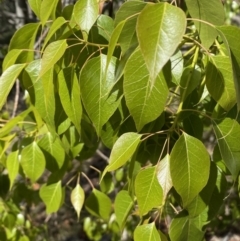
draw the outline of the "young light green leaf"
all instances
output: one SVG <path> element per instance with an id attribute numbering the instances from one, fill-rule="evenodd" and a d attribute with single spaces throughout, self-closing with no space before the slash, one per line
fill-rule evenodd
<path id="1" fill-rule="evenodd" d="M 54 92 L 53 73 L 53 69 L 51 69 L 46 73 L 41 77 L 43 78 L 38 79 L 41 66 L 41 64 L 40 60 L 36 60 L 32 62 L 31 62 L 26 69 L 27 74 L 28 73 L 31 80 L 34 88 L 35 100 L 35 106 L 37 110 L 48 126 L 51 132 L 55 130 L 55 123 L 54 119 L 55 115 L 55 97 Z"/>
<path id="2" fill-rule="evenodd" d="M 168 95 L 168 88 L 166 82 L 162 73 L 157 76 L 157 80 L 153 83 L 151 83 L 150 75 L 142 55 L 140 49 L 139 49 L 133 53 L 127 62 L 125 67 L 124 80 L 124 92 L 127 106 L 135 122 L 136 126 L 139 131 L 143 128 L 144 125 L 156 119 L 161 113 L 164 109 L 165 103 L 167 99 Z"/>
<path id="3" fill-rule="evenodd" d="M 42 48 L 42 50 L 44 50 L 48 42 L 60 28 L 63 25 L 67 22 L 63 17 L 59 17 L 55 20 L 54 20 L 52 24 L 46 37 L 45 39 L 44 37 L 44 42 Z"/>
<path id="4" fill-rule="evenodd" d="M 80 125 L 82 113 L 82 106 L 80 96 L 80 88 L 77 77 L 75 71 L 73 67 L 67 67 L 69 68 L 62 69 L 59 74 L 58 76 L 59 90 L 59 94 L 62 105 L 65 112 L 69 118 L 73 123 L 80 134 Z"/>
<path id="5" fill-rule="evenodd" d="M 41 24 L 44 25 L 45 25 L 45 24 L 52 14 L 53 15 L 55 16 L 55 12 L 58 2 L 58 0 L 50 0 L 52 1 L 46 0 L 42 0 L 40 10 L 40 16 Z"/>
<path id="6" fill-rule="evenodd" d="M 114 208 L 115 210 L 116 220 L 121 230 L 123 230 L 126 220 L 134 204 L 134 203 L 131 197 L 127 191 L 125 190 L 121 190 L 117 195 L 115 201 Z"/>
<path id="7" fill-rule="evenodd" d="M 38 18 L 40 19 L 40 14 L 41 4 L 42 0 L 28 0 L 28 2 L 31 8 Z"/>
<path id="8" fill-rule="evenodd" d="M 14 84 L 14 83 L 23 69 L 24 69 L 26 65 L 24 64 L 16 64 L 11 66 L 5 71 L 4 72 L 0 78 L 0 109 L 2 108 L 5 103 L 6 100 L 8 95 Z"/>
<path id="9" fill-rule="evenodd" d="M 234 179 L 236 179 L 239 173 L 240 169 L 240 148 L 239 144 L 240 132 L 240 126 L 238 122 L 229 118 L 225 118 L 221 123 L 217 124 L 214 125 L 214 131 L 216 135 L 218 143 L 219 150 L 222 158 L 228 169 L 231 173 Z"/>
<path id="10" fill-rule="evenodd" d="M 79 220 L 81 210 L 85 199 L 85 195 L 84 191 L 80 185 L 78 183 L 75 188 L 72 190 L 71 195 L 71 202 L 77 214 Z"/>
<path id="11" fill-rule="evenodd" d="M 165 200 L 169 191 L 172 187 L 172 181 L 170 171 L 170 157 L 168 153 L 158 164 L 157 167 L 157 177 L 158 181 L 161 186 L 163 190 L 163 199 Z"/>
<path id="12" fill-rule="evenodd" d="M 153 84 L 161 70 L 173 54 L 181 41 L 186 28 L 186 20 L 185 13 L 181 9 L 167 3 L 159 3 L 155 4 L 148 4 L 141 12 L 138 18 L 137 25 L 137 34 L 141 51 L 145 60 L 148 69 L 150 73 L 150 78 Z"/>
<path id="13" fill-rule="evenodd" d="M 119 90 L 118 86 L 113 86 L 116 84 L 115 81 L 116 62 L 116 58 L 112 58 L 109 66 L 107 74 L 105 75 L 106 64 L 107 58 L 105 55 L 99 55 L 101 56 L 90 59 L 83 68 L 80 74 L 80 83 L 81 95 L 83 102 L 85 108 L 87 113 L 94 125 L 97 133 L 99 135 L 103 126 L 113 114 L 119 105 L 121 98 L 119 95 Z"/>
<path id="14" fill-rule="evenodd" d="M 137 148 L 140 141 L 142 135 L 141 135 L 137 133 L 129 132 L 122 135 L 121 135 L 115 143 L 112 150 L 109 160 L 109 164 L 106 168 L 104 172 L 105 174 L 106 172 L 107 171 L 113 171 L 124 165 L 132 156 Z M 104 174 L 102 177 L 103 178 Z"/>
<path id="15" fill-rule="evenodd" d="M 3 72 L 9 67 L 12 65 L 14 65 L 16 61 L 19 56 L 23 51 L 22 49 L 13 49 L 11 50 L 10 50 L 4 58 L 2 66 L 2 70 Z"/>
<path id="16" fill-rule="evenodd" d="M 163 191 L 158 181 L 156 173 L 156 167 L 151 167 L 140 171 L 137 175 L 135 181 L 135 192 L 137 199 L 139 207 L 139 212 L 141 216 L 145 215 L 146 214 L 153 208 L 157 208 L 161 206 L 162 205 L 163 197 Z"/>
<path id="17" fill-rule="evenodd" d="M 201 241 L 203 240 L 204 232 L 200 230 L 197 224 L 196 220 L 189 218 L 186 213 L 181 213 L 178 215 L 172 220 L 169 233 L 171 240 L 178 241 L 184 241 L 182 240 L 189 241 L 193 241 L 191 240 L 197 241 Z"/>
<path id="18" fill-rule="evenodd" d="M 157 230 L 154 222 L 149 224 L 144 224 L 140 226 L 136 226 L 138 227 L 134 230 L 134 241 L 144 241 L 148 240 L 155 241 L 161 241 L 160 236 Z"/>
<path id="19" fill-rule="evenodd" d="M 83 33 L 83 35 L 87 41 L 87 36 L 91 28 L 97 19 L 98 15 L 99 7 L 98 1 L 96 0 L 80 0 L 82 1 L 77 1 L 75 5 L 74 6 L 73 12 L 73 16 L 77 24 L 80 28 Z"/>
<path id="20" fill-rule="evenodd" d="M 101 218 L 105 220 L 109 220 L 109 218 L 111 210 L 111 201 L 109 197 L 105 194 L 101 192 L 96 189 L 93 189 L 92 193 L 90 195 L 86 200 L 85 203 L 85 207 L 89 213 L 93 215 Z"/>
<path id="21" fill-rule="evenodd" d="M 187 9 L 188 9 L 190 14 L 192 18 L 203 20 L 201 21 L 194 21 L 196 27 L 199 33 L 201 41 L 203 46 L 207 49 L 212 45 L 217 35 L 217 31 L 215 29 L 211 24 L 214 25 L 220 25 L 224 24 L 225 14 L 222 2 L 218 0 L 186 0 Z"/>
<path id="22" fill-rule="evenodd" d="M 49 185 L 45 184 L 41 187 L 39 194 L 41 198 L 45 204 L 47 209 L 46 208 L 46 212 L 49 214 L 58 211 L 59 207 L 60 208 L 62 200 L 62 195 L 63 193 L 61 185 L 61 181 Z"/>
<path id="23" fill-rule="evenodd" d="M 38 145 L 42 150 L 44 154 L 47 161 L 46 166 L 46 168 L 52 172 L 56 171 L 56 170 L 61 168 L 63 165 L 65 157 L 65 152 L 61 142 L 59 138 L 58 137 L 54 137 L 50 132 L 48 132 L 38 141 Z"/>
<path id="24" fill-rule="evenodd" d="M 62 40 L 60 40 L 53 42 L 48 45 L 44 51 L 41 62 L 41 69 L 39 74 L 39 78 L 43 76 L 46 72 L 52 68 L 53 68 L 54 64 L 61 58 L 65 51 L 68 45 L 67 44 L 66 39 Z"/>
<path id="25" fill-rule="evenodd" d="M 197 195 L 204 187 L 207 183 L 209 177 L 210 163 L 209 156 L 207 151 L 202 142 L 195 138 L 183 133 L 179 139 L 178 139 L 173 148 L 170 157 L 170 168 L 173 186 L 182 198 L 184 207 L 188 205 Z M 201 155 L 198 154 L 201 153 Z"/>
<path id="26" fill-rule="evenodd" d="M 33 182 L 34 182 L 43 174 L 45 167 L 46 162 L 45 159 L 44 155 L 41 150 L 38 146 L 36 142 L 34 141 L 33 143 L 25 147 L 24 148 L 21 153 L 21 156 L 20 163 L 26 176 L 27 177 Z"/>
<path id="27" fill-rule="evenodd" d="M 208 64 L 206 72 L 206 85 L 208 89 L 209 92 L 213 98 L 213 99 L 219 103 L 221 107 L 228 111 L 235 105 L 236 101 L 236 92 L 234 84 L 233 77 L 232 66 L 230 57 L 226 56 L 213 56 Z"/>
<path id="28" fill-rule="evenodd" d="M 16 177 L 17 177 L 19 169 L 19 151 L 17 150 L 18 151 L 11 152 L 8 156 L 6 164 L 7 164 L 7 168 L 10 181 L 10 190 L 12 187 L 14 182 Z"/>

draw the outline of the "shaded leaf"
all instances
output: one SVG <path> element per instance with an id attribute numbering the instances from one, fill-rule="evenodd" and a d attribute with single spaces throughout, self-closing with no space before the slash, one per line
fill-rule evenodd
<path id="1" fill-rule="evenodd" d="M 43 174 L 45 167 L 46 162 L 45 159 L 44 155 L 41 150 L 38 146 L 36 142 L 34 140 L 34 142 L 27 146 L 23 148 L 22 152 L 21 153 L 21 157 L 20 162 L 24 172 L 27 177 L 30 178 L 31 181 L 34 182 Z"/>
<path id="2" fill-rule="evenodd" d="M 45 204 L 47 209 L 46 208 L 46 212 L 49 214 L 58 211 L 59 207 L 60 208 L 62 200 L 62 192 L 61 181 L 49 185 L 45 184 L 41 187 L 39 194 L 41 198 Z"/>
<path id="3" fill-rule="evenodd" d="M 10 190 L 12 187 L 14 182 L 16 177 L 17 177 L 19 169 L 19 151 L 17 150 L 18 151 L 14 151 L 9 154 L 7 160 L 6 164 L 7 168 L 10 181 Z"/>
<path id="4" fill-rule="evenodd" d="M 99 55 L 101 56 L 90 59 L 83 68 L 80 75 L 80 79 L 81 95 L 85 109 L 94 125 L 97 133 L 99 135 L 102 127 L 108 120 L 113 114 L 117 108 L 121 99 L 119 95 L 119 90 L 117 86 L 115 86 L 115 78 L 114 78 L 116 66 L 116 58 L 112 58 L 109 67 L 108 71 L 106 76 L 104 75 L 106 66 L 106 61 L 107 57 L 104 55 Z"/>
<path id="5" fill-rule="evenodd" d="M 160 236 L 155 226 L 155 224 L 154 222 L 149 224 L 144 224 L 140 226 L 139 227 L 138 225 L 134 231 L 134 240 L 137 241 L 144 241 L 148 240 L 155 241 L 161 241 Z"/>
<path id="6" fill-rule="evenodd" d="M 80 125 L 82 113 L 82 106 L 80 96 L 80 88 L 76 74 L 74 68 L 70 67 L 61 70 L 58 76 L 59 90 L 59 94 L 62 105 L 65 112 L 69 118 L 73 123 L 80 134 Z"/>
<path id="7" fill-rule="evenodd" d="M 168 88 L 166 82 L 162 73 L 158 75 L 156 81 L 153 83 L 151 83 L 151 79 L 146 65 L 143 58 L 140 50 L 139 49 L 133 53 L 129 59 L 125 67 L 124 80 L 124 92 L 126 100 L 126 103 L 130 112 L 134 119 L 137 129 L 140 130 L 142 129 L 144 125 L 156 119 L 161 113 L 164 109 L 165 103 L 167 99 L 168 93 Z"/>
<path id="8" fill-rule="evenodd" d="M 204 187 L 207 183 L 209 177 L 210 163 L 209 156 L 207 151 L 202 142 L 195 138 L 183 133 L 179 139 L 178 139 L 173 148 L 170 157 L 170 168 L 173 185 L 176 190 L 182 198 L 184 206 L 187 206 L 198 194 Z M 198 154 L 201 153 L 201 155 Z"/>
<path id="9" fill-rule="evenodd" d="M 172 181 L 170 171 L 170 157 L 168 153 L 158 164 L 157 167 L 157 177 L 158 181 L 161 186 L 163 190 L 163 199 L 165 200 L 167 195 L 169 191 L 172 187 Z"/>
<path id="10" fill-rule="evenodd" d="M 90 195 L 86 200 L 85 203 L 85 207 L 89 213 L 93 215 L 101 218 L 105 220 L 109 220 L 109 218 L 111 210 L 111 201 L 109 197 L 105 194 L 101 192 L 96 189 L 93 189 L 92 193 Z"/>
<path id="11" fill-rule="evenodd" d="M 221 123 L 217 124 L 214 125 L 214 131 L 216 135 L 219 149 L 222 158 L 228 169 L 231 173 L 234 179 L 236 179 L 239 173 L 240 169 L 240 147 L 239 143 L 240 135 L 240 126 L 238 122 L 229 118 L 225 118 Z"/>
<path id="12" fill-rule="evenodd" d="M 174 53 L 177 47 L 181 41 L 184 33 L 185 33 L 186 23 L 185 13 L 179 8 L 173 6 L 167 3 L 158 3 L 156 4 L 149 4 L 143 9 L 139 15 L 137 23 L 137 34 L 141 51 L 145 60 L 148 69 L 150 73 L 150 78 L 153 84 L 156 78 L 160 72 L 163 67 Z"/>
<path id="13" fill-rule="evenodd" d="M 4 104 L 11 89 L 19 75 L 26 65 L 24 64 L 16 64 L 11 66 L 1 75 L 0 80 L 0 109 L 2 108 Z"/>
<path id="14" fill-rule="evenodd" d="M 134 203 L 131 197 L 127 191 L 125 190 L 121 190 L 117 195 L 115 199 L 114 209 L 115 209 L 116 220 L 121 230 L 123 230 L 126 220 L 134 204 Z"/>
<path id="15" fill-rule="evenodd" d="M 183 55 L 181 51 L 180 50 L 178 51 L 170 58 L 171 62 L 171 69 L 173 78 L 173 82 L 178 85 L 180 84 L 181 77 L 183 72 Z"/>
<path id="16" fill-rule="evenodd" d="M 71 195 L 71 202 L 77 214 L 79 220 L 81 210 L 84 202 L 85 196 L 84 190 L 82 188 L 78 183 L 75 188 L 72 190 Z"/>
<path id="17" fill-rule="evenodd" d="M 153 208 L 157 208 L 162 205 L 163 197 L 163 191 L 158 181 L 156 173 L 156 167 L 151 167 L 140 171 L 137 175 L 135 181 L 135 192 L 137 199 L 139 207 L 139 211 L 141 216 L 145 215 L 148 212 Z"/>

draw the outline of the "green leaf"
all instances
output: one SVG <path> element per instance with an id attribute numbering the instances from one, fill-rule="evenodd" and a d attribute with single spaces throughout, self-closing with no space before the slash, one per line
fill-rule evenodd
<path id="1" fill-rule="evenodd" d="M 151 78 L 146 65 L 143 58 L 141 51 L 139 49 L 133 53 L 129 59 L 125 67 L 124 80 L 124 92 L 127 106 L 130 112 L 134 119 L 137 129 L 140 130 L 142 129 L 144 125 L 156 119 L 161 114 L 164 109 L 165 103 L 167 99 L 168 95 L 168 89 L 163 73 L 159 74 L 156 81 L 152 85 Z"/>
<path id="2" fill-rule="evenodd" d="M 183 55 L 181 51 L 180 50 L 178 51 L 170 58 L 171 62 L 171 70 L 172 72 L 173 82 L 178 85 L 180 84 L 181 77 L 183 72 L 183 61 L 184 63 L 183 59 Z"/>
<path id="3" fill-rule="evenodd" d="M 63 25 L 67 22 L 63 17 L 59 17 L 55 20 L 54 20 L 52 24 L 46 37 L 45 39 L 44 37 L 44 42 L 42 48 L 43 49 L 45 49 L 46 46 L 49 41 L 60 28 Z"/>
<path id="4" fill-rule="evenodd" d="M 26 65 L 24 64 L 16 64 L 11 66 L 1 75 L 0 80 L 0 109 L 2 108 L 4 104 L 11 89 L 19 75 Z"/>
<path id="5" fill-rule="evenodd" d="M 40 12 L 40 16 L 41 24 L 44 25 L 45 25 L 45 24 L 52 14 L 55 15 L 54 13 L 55 11 L 59 0 L 50 0 L 52 1 L 46 0 L 42 0 L 41 5 Z"/>
<path id="6" fill-rule="evenodd" d="M 80 0 L 74 5 L 73 14 L 74 19 L 82 32 L 83 32 L 83 37 L 84 35 L 86 40 L 87 38 L 87 36 L 91 28 L 97 19 L 98 15 L 99 8 L 98 1 L 96 0 Z"/>
<path id="7" fill-rule="evenodd" d="M 10 50 L 4 58 L 2 68 L 3 73 L 6 69 L 12 65 L 14 65 L 16 61 L 19 56 L 23 51 L 22 49 L 14 49 Z"/>
<path id="8" fill-rule="evenodd" d="M 52 172 L 56 171 L 56 170 L 61 168 L 63 165 L 65 157 L 65 152 L 62 146 L 62 144 L 59 138 L 57 137 L 53 137 L 53 135 L 49 132 L 48 132 L 38 141 L 38 145 L 42 150 L 44 154 L 47 161 L 46 166 L 46 168 Z"/>
<path id="9" fill-rule="evenodd" d="M 209 177 L 210 163 L 209 156 L 207 151 L 202 142 L 195 138 L 183 133 L 177 141 L 174 146 L 171 153 L 170 160 L 170 168 L 173 185 L 176 190 L 182 198 L 184 206 L 187 206 L 198 194 L 204 187 L 207 183 Z M 201 155 L 198 154 L 201 153 Z"/>
<path id="10" fill-rule="evenodd" d="M 116 220 L 118 224 L 122 231 L 124 229 L 124 225 L 127 219 L 134 204 L 134 203 L 131 197 L 127 191 L 125 190 L 121 190 L 117 195 L 115 201 L 114 208 L 115 210 Z"/>
<path id="11" fill-rule="evenodd" d="M 22 149 L 20 163 L 26 176 L 26 177 L 30 178 L 31 181 L 34 182 L 43 174 L 45 167 L 46 162 L 45 159 L 44 155 L 41 150 L 38 146 L 36 142 L 34 140 L 34 142 L 27 146 Z"/>
<path id="12" fill-rule="evenodd" d="M 208 64 L 206 72 L 206 84 L 209 92 L 215 101 L 219 103 L 221 107 L 228 111 L 235 105 L 236 101 L 236 93 L 234 84 L 233 79 L 233 74 L 232 70 L 231 59 L 227 56 L 213 56 Z"/>
<path id="13" fill-rule="evenodd" d="M 219 26 L 221 27 L 217 27 L 217 29 L 220 33 L 221 37 L 222 37 L 227 49 L 228 49 L 229 55 L 232 59 L 232 63 L 233 73 L 234 80 L 235 90 L 239 90 L 240 88 L 240 80 L 239 76 L 240 70 L 240 42 L 235 40 L 240 38 L 240 30 L 238 27 L 234 26 Z M 240 91 L 236 91 L 237 105 L 238 103 L 238 110 L 240 110 Z"/>
<path id="14" fill-rule="evenodd" d="M 137 133 L 130 132 L 122 135 L 121 135 L 115 143 L 112 150 L 109 160 L 109 164 L 105 169 L 102 178 L 107 171 L 113 171 L 124 165 L 132 156 L 140 143 L 141 135 Z"/>
<path id="15" fill-rule="evenodd" d="M 200 140 L 202 140 L 203 130 L 203 124 L 202 120 L 198 115 L 192 114 L 183 119 L 183 123 L 184 131 L 188 134 L 197 138 Z"/>
<path id="16" fill-rule="evenodd" d="M 24 25 L 24 26 L 16 31 L 11 39 L 9 46 L 9 51 L 15 49 L 19 49 L 23 51 L 23 52 L 18 59 L 18 63 L 27 63 L 33 60 L 34 56 L 34 44 L 36 40 L 36 36 L 39 29 L 40 25 L 39 23 L 31 23 Z M 22 50 L 27 50 L 25 51 Z"/>
<path id="17" fill-rule="evenodd" d="M 197 225 L 195 220 L 190 218 L 184 213 L 181 213 L 178 215 L 172 220 L 169 233 L 170 237 L 172 241 L 184 241 L 182 240 L 189 241 L 193 241 L 191 240 L 197 241 L 201 241 L 203 240 L 204 232 L 199 229 Z"/>
<path id="18" fill-rule="evenodd" d="M 190 14 L 192 18 L 203 20 L 201 21 L 194 21 L 196 27 L 199 33 L 201 41 L 203 46 L 207 49 L 212 45 L 217 35 L 217 32 L 214 27 L 208 24 L 209 23 L 213 25 L 220 25 L 224 24 L 225 16 L 225 14 L 222 2 L 218 0 L 186 0 L 187 9 L 188 9 Z"/>
<path id="19" fill-rule="evenodd" d="M 52 68 L 53 68 L 54 64 L 62 57 L 67 47 L 67 43 L 65 38 L 64 40 L 60 40 L 53 42 L 48 45 L 44 51 L 41 62 L 41 69 L 39 74 L 39 78 L 43 76 L 46 72 Z"/>
<path id="20" fill-rule="evenodd" d="M 85 207 L 89 213 L 93 215 L 101 218 L 105 220 L 105 221 L 109 220 L 109 218 L 111 210 L 111 201 L 109 197 L 105 194 L 101 192 L 96 189 L 93 189 L 92 193 L 90 195 L 86 200 L 85 203 Z"/>
<path id="21" fill-rule="evenodd" d="M 82 188 L 78 183 L 75 188 L 72 190 L 71 195 L 71 202 L 77 214 L 79 220 L 81 210 L 84 202 L 85 196 L 84 190 Z"/>
<path id="22" fill-rule="evenodd" d="M 40 14 L 41 4 L 42 0 L 28 0 L 28 2 L 31 8 L 38 18 L 40 19 Z"/>
<path id="23" fill-rule="evenodd" d="M 38 79 L 40 70 L 41 64 L 40 60 L 36 60 L 32 62 L 31 62 L 26 69 L 26 71 L 29 75 L 31 79 L 34 90 L 35 98 L 35 102 L 34 104 L 37 110 L 48 126 L 52 133 L 55 129 L 55 123 L 54 119 L 55 115 L 55 97 L 54 92 L 55 92 L 54 88 L 53 77 L 53 69 L 50 70 L 41 77 L 43 78 Z"/>
<path id="24" fill-rule="evenodd" d="M 49 185 L 45 184 L 41 187 L 39 194 L 41 198 L 45 204 L 47 209 L 46 208 L 46 212 L 49 214 L 58 211 L 59 207 L 60 208 L 62 200 L 62 192 L 61 181 Z"/>
<path id="25" fill-rule="evenodd" d="M 157 230 L 154 222 L 149 224 L 144 224 L 140 226 L 136 226 L 138 227 L 134 230 L 134 241 L 144 241 L 148 240 L 155 241 L 161 241 L 160 236 Z"/>
<path id="26" fill-rule="evenodd" d="M 61 70 L 58 76 L 59 90 L 59 94 L 62 105 L 65 112 L 69 118 L 73 123 L 80 134 L 80 125 L 82 113 L 82 107 L 80 95 L 80 88 L 77 77 L 75 71 L 73 67 L 69 67 Z"/>
<path id="27" fill-rule="evenodd" d="M 240 148 L 239 144 L 240 132 L 240 126 L 238 122 L 234 120 L 227 118 L 225 118 L 221 123 L 217 124 L 214 125 L 214 131 L 216 135 L 219 149 L 223 160 L 226 165 L 228 169 L 231 173 L 234 179 L 236 179 L 239 173 L 240 169 Z"/>
<path id="28" fill-rule="evenodd" d="M 162 205 L 163 195 L 163 191 L 158 181 L 156 173 L 156 167 L 151 167 L 140 171 L 137 175 L 135 181 L 135 192 L 137 199 L 139 207 L 139 212 L 141 216 L 145 215 L 146 214 L 153 208 L 157 208 L 161 206 Z"/>
<path id="29" fill-rule="evenodd" d="M 16 177 L 17 177 L 19 169 L 19 152 L 18 150 L 13 152 L 11 152 L 8 156 L 7 161 L 6 165 L 7 163 L 7 168 L 10 181 L 10 190 L 12 187 L 14 182 Z"/>
<path id="30" fill-rule="evenodd" d="M 167 62 L 173 54 L 181 41 L 186 28 L 186 22 L 185 13 L 179 8 L 173 6 L 167 3 L 160 3 L 156 4 L 148 4 L 141 12 L 138 18 L 137 25 L 137 34 L 139 42 L 140 47 L 148 69 L 150 73 L 150 78 L 153 84 L 155 80 L 163 67 Z"/>
<path id="31" fill-rule="evenodd" d="M 119 89 L 115 83 L 115 79 L 114 77 L 116 69 L 116 58 L 112 58 L 109 67 L 106 77 L 105 74 L 107 56 L 103 55 L 99 55 L 101 56 L 90 59 L 83 68 L 80 75 L 80 85 L 82 100 L 87 113 L 94 125 L 97 133 L 99 135 L 102 127 L 108 120 L 113 114 L 117 108 L 121 99 L 119 96 Z"/>
<path id="32" fill-rule="evenodd" d="M 161 186 L 163 190 L 163 199 L 165 200 L 169 191 L 172 187 L 172 181 L 170 173 L 170 157 L 168 153 L 158 164 L 157 167 L 157 177 L 158 181 Z"/>

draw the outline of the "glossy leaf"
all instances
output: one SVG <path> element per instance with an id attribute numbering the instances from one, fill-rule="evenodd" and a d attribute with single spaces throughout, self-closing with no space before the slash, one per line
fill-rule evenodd
<path id="1" fill-rule="evenodd" d="M 29 75 L 31 79 L 34 90 L 35 96 L 35 107 L 50 129 L 50 130 L 54 130 L 55 128 L 55 123 L 54 119 L 55 113 L 55 98 L 54 93 L 53 74 L 53 70 L 49 70 L 42 78 L 38 79 L 41 66 L 41 64 L 39 60 L 34 60 L 36 61 L 31 62 L 26 69 L 26 70 Z"/>
<path id="2" fill-rule="evenodd" d="M 1 75 L 0 80 L 0 109 L 2 108 L 4 104 L 11 89 L 22 70 L 24 69 L 25 65 L 26 64 L 16 64 L 11 66 Z"/>
<path id="3" fill-rule="evenodd" d="M 36 142 L 33 142 L 33 143 L 25 147 L 24 148 L 21 153 L 21 156 L 20 163 L 26 176 L 27 177 L 33 182 L 34 182 L 43 174 L 45 167 L 46 162 L 45 159 L 44 155 L 41 150 L 38 146 Z"/>
<path id="4" fill-rule="evenodd" d="M 137 226 L 135 230 L 134 231 L 134 241 L 144 241 L 148 240 L 155 241 L 161 241 L 160 236 L 157 230 L 154 222 L 149 224 L 144 224 L 140 226 Z"/>
<path id="5" fill-rule="evenodd" d="M 196 241 L 201 241 L 203 240 L 204 232 L 199 229 L 194 219 L 190 219 L 186 214 L 181 213 L 178 215 L 172 220 L 169 233 L 171 240 L 176 241 L 180 241 L 184 240 L 189 241 L 193 240 Z"/>
<path id="6" fill-rule="evenodd" d="M 49 41 L 60 28 L 63 25 L 67 22 L 63 17 L 59 17 L 54 21 L 53 22 L 46 37 L 45 39 L 44 37 L 44 42 L 42 48 L 43 49 L 45 49 L 46 46 Z"/>
<path id="7" fill-rule="evenodd" d="M 151 167 L 140 171 L 137 175 L 135 181 L 135 192 L 137 199 L 138 202 L 140 215 L 142 216 L 146 214 L 153 208 L 157 208 L 161 206 L 162 205 L 163 197 L 163 191 L 158 181 L 156 173 L 156 167 Z"/>
<path id="8" fill-rule="evenodd" d="M 105 194 L 101 192 L 96 189 L 93 189 L 92 193 L 90 195 L 86 200 L 85 203 L 85 207 L 89 213 L 93 215 L 101 218 L 105 220 L 109 220 L 109 218 L 111 210 L 111 201 L 109 197 Z"/>
<path id="9" fill-rule="evenodd" d="M 190 14 L 192 18 L 203 20 L 201 21 L 194 21 L 196 27 L 199 33 L 201 41 L 204 47 L 208 49 L 213 43 L 217 35 L 217 32 L 214 27 L 210 25 L 220 25 L 224 24 L 225 14 L 222 2 L 218 0 L 211 0 L 213 1 L 205 0 L 186 0 L 186 4 Z"/>
<path id="10" fill-rule="evenodd" d="M 18 150 L 13 152 L 11 152 L 8 156 L 7 161 L 6 165 L 7 163 L 7 168 L 10 181 L 10 189 L 11 189 L 16 178 L 18 174 L 19 170 L 19 152 Z"/>
<path id="11" fill-rule="evenodd" d="M 47 161 L 46 166 L 49 170 L 53 172 L 62 167 L 64 162 L 65 156 L 65 152 L 62 146 L 62 144 L 59 138 L 58 137 L 54 138 L 52 134 L 49 132 L 45 134 L 38 142 L 39 147 L 41 148 L 44 154 Z"/>
<path id="12" fill-rule="evenodd" d="M 82 1 L 77 1 L 75 5 L 74 6 L 73 13 L 74 19 L 86 38 L 91 28 L 97 19 L 98 15 L 99 8 L 98 1 L 96 0 L 80 0 Z"/>
<path id="13" fill-rule="evenodd" d="M 71 194 L 71 202 L 77 214 L 79 220 L 81 210 L 85 199 L 85 195 L 84 191 L 80 185 L 78 183 L 72 191 Z"/>
<path id="14" fill-rule="evenodd" d="M 95 57 L 88 61 L 81 71 L 80 78 L 81 95 L 83 102 L 84 106 L 89 116 L 95 127 L 97 134 L 99 135 L 102 127 L 114 113 L 118 106 L 120 101 L 119 90 L 116 86 L 113 88 L 115 81 L 114 75 L 116 70 L 116 58 L 112 58 L 108 70 L 106 77 L 105 75 L 106 61 L 107 57 L 104 55 L 100 55 L 99 57 Z M 94 69 L 96 71 L 91 71 Z"/>
<path id="15" fill-rule="evenodd" d="M 127 191 L 125 190 L 121 190 L 117 195 L 115 199 L 114 209 L 115 209 L 116 220 L 122 231 L 124 227 L 124 225 L 131 210 L 134 204 L 134 203 L 131 197 Z"/>
<path id="16" fill-rule="evenodd" d="M 39 74 L 39 78 L 43 76 L 46 72 L 52 68 L 53 68 L 54 64 L 61 58 L 65 51 L 67 47 L 67 43 L 65 38 L 64 40 L 60 40 L 53 42 L 48 45 L 44 51 L 41 62 L 41 69 Z"/>
<path id="17" fill-rule="evenodd" d="M 126 64 L 125 68 L 124 79 L 124 92 L 126 100 L 126 103 L 130 112 L 134 119 L 137 129 L 140 130 L 142 129 L 144 125 L 156 119 L 161 113 L 164 109 L 168 94 L 168 88 L 166 82 L 162 73 L 158 75 L 156 80 L 152 85 L 150 75 L 147 68 L 140 50 L 139 49 L 133 53 Z"/>
<path id="18" fill-rule="evenodd" d="M 240 169 L 240 145 L 239 147 L 238 141 L 240 137 L 240 126 L 238 122 L 234 120 L 227 118 L 220 123 L 215 125 L 214 126 L 214 131 L 216 135 L 219 149 L 220 151 L 221 156 L 228 169 L 231 173 L 234 179 L 236 179 L 239 173 Z"/>
<path id="19" fill-rule="evenodd" d="M 179 139 L 178 139 L 173 148 L 170 157 L 170 168 L 173 185 L 176 190 L 182 198 L 184 206 L 188 205 L 198 194 L 204 187 L 207 183 L 209 177 L 210 163 L 209 156 L 202 142 L 195 138 L 183 133 Z M 201 153 L 201 155 L 198 154 Z"/>
<path id="20" fill-rule="evenodd" d="M 50 17 L 51 15 L 55 15 L 54 13 L 56 9 L 58 2 L 58 0 L 51 0 L 49 3 L 49 0 L 42 0 L 41 4 L 40 13 L 40 18 L 42 25 L 46 25 L 45 24 Z"/>
<path id="21" fill-rule="evenodd" d="M 232 69 L 231 60 L 229 57 L 225 56 L 212 56 L 212 61 L 208 63 L 206 74 L 206 84 L 209 92 L 216 102 L 217 101 L 220 105 L 221 107 L 228 111 L 235 105 L 236 101 L 236 93 L 234 84 L 233 79 L 233 74 Z"/>
<path id="22" fill-rule="evenodd" d="M 49 214 L 58 211 L 59 207 L 60 209 L 62 198 L 62 192 L 61 181 L 59 181 L 59 182 L 47 185 L 48 184 L 44 184 L 41 188 L 39 194 L 46 206 L 46 212 Z"/>
<path id="23" fill-rule="evenodd" d="M 40 14 L 41 4 L 42 0 L 28 0 L 28 2 L 31 8 L 38 18 L 40 19 Z"/>
<path id="24" fill-rule="evenodd" d="M 152 84 L 156 81 L 155 80 L 163 67 L 174 53 L 177 47 L 181 41 L 186 27 L 186 20 L 184 12 L 179 8 L 173 6 L 167 3 L 159 3 L 157 4 L 149 4 L 143 9 L 139 15 L 137 23 L 137 34 L 141 51 L 145 60 L 147 67 L 149 71 Z"/>
<path id="25" fill-rule="evenodd" d="M 109 160 L 109 164 L 105 169 L 104 173 L 106 173 L 106 171 L 113 171 L 124 165 L 127 161 L 131 158 L 139 144 L 142 135 L 136 133 L 130 132 L 122 135 L 121 135 L 115 143 L 112 150 Z M 103 174 L 102 179 L 104 175 L 105 174 Z"/>
<path id="26" fill-rule="evenodd" d="M 158 164 L 157 167 L 157 177 L 158 181 L 161 186 L 163 190 L 163 199 L 165 200 L 167 195 L 169 191 L 172 187 L 172 181 L 170 171 L 170 157 L 168 153 Z"/>
<path id="27" fill-rule="evenodd" d="M 69 118 L 73 123 L 80 134 L 80 125 L 82 113 L 82 107 L 80 95 L 80 88 L 77 77 L 75 71 L 72 67 L 71 67 L 61 70 L 58 76 L 59 90 L 59 94 L 62 105 L 65 112 Z"/>

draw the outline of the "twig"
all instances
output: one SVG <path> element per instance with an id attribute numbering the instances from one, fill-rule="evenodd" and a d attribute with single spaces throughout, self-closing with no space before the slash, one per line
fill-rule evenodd
<path id="1" fill-rule="evenodd" d="M 16 91 L 14 101 L 13 109 L 11 118 L 14 118 L 15 117 L 18 106 L 20 92 L 20 88 L 19 79 L 17 79 L 16 82 L 15 88 L 16 86 Z"/>

